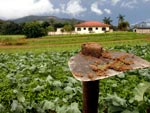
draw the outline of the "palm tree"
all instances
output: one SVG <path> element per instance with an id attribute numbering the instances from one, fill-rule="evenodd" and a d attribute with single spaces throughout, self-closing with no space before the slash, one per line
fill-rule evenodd
<path id="1" fill-rule="evenodd" d="M 124 21 L 121 23 L 119 23 L 118 29 L 122 31 L 127 31 L 130 26 L 129 22 L 128 21 Z"/>
<path id="2" fill-rule="evenodd" d="M 119 14 L 117 18 L 118 18 L 118 28 L 119 30 L 123 30 L 124 28 L 123 29 L 124 19 L 125 21 L 124 17 L 126 16 Z"/>
<path id="3" fill-rule="evenodd" d="M 118 18 L 117 16 L 118 20 L 118 24 L 123 22 L 125 20 L 124 17 L 126 16 L 119 14 Z"/>
<path id="4" fill-rule="evenodd" d="M 107 24 L 111 25 L 111 23 L 113 20 L 112 21 L 110 17 L 104 17 L 103 21 L 106 25 Z"/>

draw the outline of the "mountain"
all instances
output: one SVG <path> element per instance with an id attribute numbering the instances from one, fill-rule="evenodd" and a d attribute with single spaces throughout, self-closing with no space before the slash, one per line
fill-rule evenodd
<path id="1" fill-rule="evenodd" d="M 50 19 L 52 19 L 56 22 L 54 23 L 60 23 L 69 22 L 69 23 L 73 21 L 76 23 L 79 22 L 83 22 L 83 20 L 75 19 L 73 19 L 61 18 L 54 16 L 39 16 L 29 15 L 31 16 L 27 16 L 13 20 L 10 20 L 16 23 L 21 23 L 33 21 L 50 21 Z"/>

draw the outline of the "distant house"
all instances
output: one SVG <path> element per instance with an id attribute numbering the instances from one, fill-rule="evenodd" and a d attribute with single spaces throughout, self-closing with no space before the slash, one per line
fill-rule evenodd
<path id="1" fill-rule="evenodd" d="M 66 33 L 63 28 L 57 28 L 56 31 L 50 31 L 49 30 L 48 35 L 59 35 L 66 34 Z"/>
<path id="2" fill-rule="evenodd" d="M 150 22 L 143 22 L 138 24 L 137 24 L 133 30 L 134 32 L 139 33 L 145 33 L 149 34 L 150 32 Z"/>
<path id="3" fill-rule="evenodd" d="M 65 28 L 57 28 L 56 31 L 48 31 L 48 35 L 63 35 L 72 34 L 76 34 L 76 33 L 72 31 L 71 32 L 67 32 L 63 29 Z"/>
<path id="4" fill-rule="evenodd" d="M 110 30 L 110 25 L 100 22 L 96 21 L 88 21 L 86 22 L 85 22 L 78 24 L 75 25 L 75 33 L 82 34 L 99 33 L 103 33 L 111 31 Z"/>

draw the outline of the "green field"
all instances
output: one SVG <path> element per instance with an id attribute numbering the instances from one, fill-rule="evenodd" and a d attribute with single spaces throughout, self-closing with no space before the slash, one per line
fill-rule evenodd
<path id="1" fill-rule="evenodd" d="M 76 51 L 69 52 L 67 51 L 65 52 L 53 52 L 33 53 L 29 52 L 21 54 L 15 53 L 0 53 L 0 113 L 82 113 L 82 89 L 81 82 L 75 79 L 72 75 L 68 67 L 68 59 L 72 56 L 76 54 Z M 101 80 L 100 81 L 99 106 L 99 112 L 97 113 L 150 113 L 150 68 L 146 69 L 130 71 L 115 76 Z M 143 58 L 150 61 L 150 45 L 146 45 L 144 46 L 115 46 L 113 49 L 121 51 L 125 51 L 134 54 Z"/>
<path id="2" fill-rule="evenodd" d="M 147 34 L 139 34 L 128 32 L 115 32 L 113 33 L 100 34 L 82 35 L 72 35 L 50 36 L 46 36 L 41 38 L 33 39 L 27 39 L 22 35 L 1 35 L 0 38 L 0 113 L 82 113 L 82 86 L 81 82 L 75 79 L 72 75 L 68 66 L 68 61 L 70 57 L 75 55 L 80 48 L 80 45 L 85 42 L 97 42 L 101 44 L 106 48 L 117 51 L 123 51 L 134 54 L 150 62 L 150 36 Z M 115 76 L 101 80 L 100 81 L 99 106 L 98 107 L 99 113 L 150 113 L 150 68 L 146 68 L 148 69 L 131 70 L 116 76 Z"/>
<path id="3" fill-rule="evenodd" d="M 21 35 L 0 35 L 0 52 L 26 52 L 31 51 L 35 52 L 54 51 L 68 51 L 77 50 L 79 49 L 81 44 L 85 42 L 97 42 L 107 48 L 108 47 L 113 47 L 117 45 L 130 45 L 132 46 L 137 45 L 141 45 L 149 43 L 150 39 L 150 35 L 148 34 L 138 34 L 130 32 L 114 32 L 112 33 L 99 34 L 81 35 L 67 35 L 51 36 L 47 36 L 39 38 L 33 39 L 26 39 L 25 36 Z"/>

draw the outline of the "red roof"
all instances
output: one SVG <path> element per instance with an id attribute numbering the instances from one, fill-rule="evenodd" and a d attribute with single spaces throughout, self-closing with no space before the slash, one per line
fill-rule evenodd
<path id="1" fill-rule="evenodd" d="M 100 22 L 96 21 L 86 21 L 88 22 L 79 23 L 81 24 L 76 24 L 75 27 L 109 27 L 110 25 Z"/>

